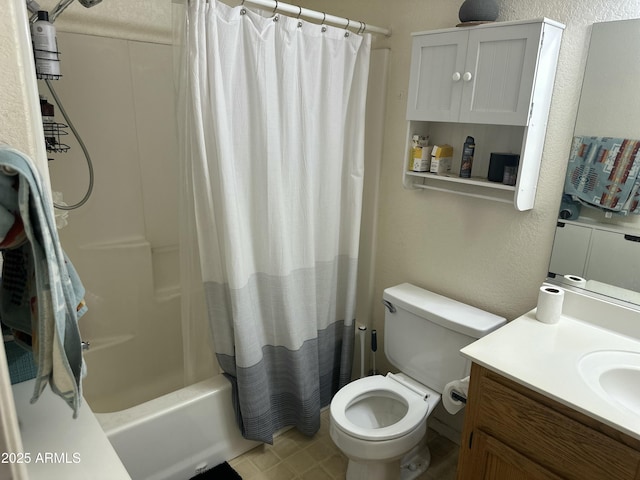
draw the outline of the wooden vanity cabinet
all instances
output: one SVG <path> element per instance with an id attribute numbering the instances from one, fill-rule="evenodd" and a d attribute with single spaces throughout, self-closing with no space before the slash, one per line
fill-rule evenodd
<path id="1" fill-rule="evenodd" d="M 531 480 L 554 479 L 589 480 L 613 480 L 640 479 L 640 441 L 495 373 L 473 363 L 466 415 L 458 466 L 457 480 Z"/>

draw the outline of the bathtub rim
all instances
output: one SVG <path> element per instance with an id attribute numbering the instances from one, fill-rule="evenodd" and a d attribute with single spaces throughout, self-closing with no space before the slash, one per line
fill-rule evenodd
<path id="1" fill-rule="evenodd" d="M 231 383 L 222 373 L 212 377 L 165 394 L 142 403 L 122 410 L 111 412 L 94 413 L 107 436 L 114 435 L 147 422 L 156 417 L 171 413 L 172 411 L 184 408 L 190 404 L 197 402 L 208 396 L 212 396 L 224 389 L 231 389 Z"/>

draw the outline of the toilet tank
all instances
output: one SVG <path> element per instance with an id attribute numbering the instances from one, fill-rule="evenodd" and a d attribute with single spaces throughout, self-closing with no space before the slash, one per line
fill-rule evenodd
<path id="1" fill-rule="evenodd" d="M 505 324 L 506 319 L 410 284 L 405 283 L 384 290 L 383 298 L 385 305 L 384 351 L 387 358 L 397 368 L 414 379 L 440 393 L 448 382 L 465 377 L 469 374 L 470 363 L 458 350 Z"/>

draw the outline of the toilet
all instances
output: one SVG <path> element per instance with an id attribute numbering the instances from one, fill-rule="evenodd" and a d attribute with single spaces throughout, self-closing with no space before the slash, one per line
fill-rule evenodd
<path id="1" fill-rule="evenodd" d="M 438 403 L 446 383 L 468 376 L 471 363 L 459 353 L 460 349 L 505 324 L 506 319 L 409 284 L 405 283 L 386 289 L 382 295 L 385 308 L 384 351 L 387 358 L 401 373 L 365 377 L 351 382 L 337 392 L 330 405 L 330 435 L 333 441 L 349 459 L 346 480 L 413 480 L 428 468 L 430 457 L 426 443 L 427 418 Z"/>

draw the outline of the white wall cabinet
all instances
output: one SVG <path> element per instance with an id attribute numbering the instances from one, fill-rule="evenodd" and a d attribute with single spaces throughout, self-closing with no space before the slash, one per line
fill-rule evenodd
<path id="1" fill-rule="evenodd" d="M 454 147 L 452 173 L 446 176 L 408 171 L 408 152 L 404 170 L 404 185 L 408 188 L 424 188 L 442 190 L 511 203 L 519 210 L 527 210 L 533 207 L 562 33 L 565 26 L 548 18 L 528 21 L 500 22 L 471 27 L 414 33 L 407 110 L 408 129 L 407 144 L 409 148 L 413 133 L 429 135 L 432 144 L 448 143 Z M 508 186 L 486 180 L 491 152 L 508 152 L 520 154 L 517 186 Z M 476 143 L 472 179 L 457 178 L 462 146 L 466 135 L 474 136 Z"/>
<path id="2" fill-rule="evenodd" d="M 532 98 L 536 63 L 543 29 L 541 22 L 476 29 L 417 34 L 414 38 L 412 53 L 412 67 L 408 99 L 407 118 L 415 120 L 421 120 L 512 125 L 527 125 Z"/>

